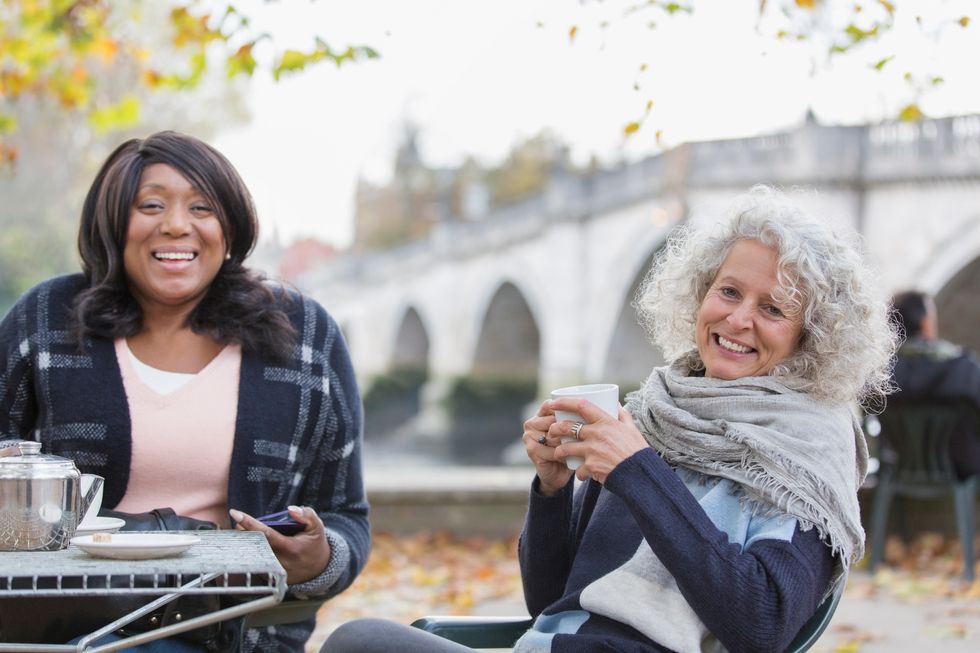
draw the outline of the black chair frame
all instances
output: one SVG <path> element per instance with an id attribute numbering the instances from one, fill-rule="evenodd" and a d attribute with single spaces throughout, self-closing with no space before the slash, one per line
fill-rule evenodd
<path id="1" fill-rule="evenodd" d="M 872 508 L 870 569 L 874 570 L 883 560 L 889 513 L 894 497 L 909 497 L 921 499 L 939 498 L 953 494 L 957 527 L 962 553 L 964 579 L 973 582 L 975 575 L 975 551 L 977 474 L 961 480 L 957 475 L 950 447 L 953 436 L 966 431 L 971 435 L 980 433 L 980 415 L 975 407 L 965 400 L 890 400 L 886 409 L 878 418 L 881 425 L 880 460 L 881 465 Z"/>

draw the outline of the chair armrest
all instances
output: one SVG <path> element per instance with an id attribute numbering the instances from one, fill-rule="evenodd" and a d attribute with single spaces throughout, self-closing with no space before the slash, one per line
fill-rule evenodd
<path id="1" fill-rule="evenodd" d="M 816 643 L 829 624 L 842 597 L 846 583 L 842 581 L 833 594 L 827 597 L 817 609 L 815 613 L 802 628 L 785 653 L 801 653 L 806 651 Z"/>
<path id="2" fill-rule="evenodd" d="M 247 628 L 296 623 L 304 621 L 315 616 L 319 608 L 325 602 L 321 600 L 299 600 L 293 599 L 284 601 L 273 606 L 246 615 L 244 627 Z"/>
<path id="3" fill-rule="evenodd" d="M 412 626 L 471 648 L 510 648 L 530 627 L 533 621 L 530 617 L 524 616 L 502 617 L 444 616 L 425 616 L 413 622 Z"/>

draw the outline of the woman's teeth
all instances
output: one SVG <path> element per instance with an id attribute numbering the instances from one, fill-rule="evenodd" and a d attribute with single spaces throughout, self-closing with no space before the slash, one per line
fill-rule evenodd
<path id="1" fill-rule="evenodd" d="M 155 253 L 154 257 L 160 260 L 192 260 L 195 258 L 195 254 L 190 252 L 165 252 L 161 253 Z"/>
<path id="2" fill-rule="evenodd" d="M 753 350 L 752 349 L 729 340 L 719 335 L 717 338 L 719 344 L 726 349 L 736 353 L 747 353 Z"/>

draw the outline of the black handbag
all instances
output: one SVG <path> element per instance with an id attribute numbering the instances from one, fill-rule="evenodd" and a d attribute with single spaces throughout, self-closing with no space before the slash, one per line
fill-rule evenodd
<path id="1" fill-rule="evenodd" d="M 150 601 L 146 596 L 108 595 L 110 596 L 0 599 L 0 641 L 61 644 L 99 629 L 111 621 L 140 608 Z M 148 631 L 215 612 L 222 607 L 221 596 L 210 594 L 182 596 L 120 629 L 117 634 L 127 636 Z M 217 530 L 217 524 L 178 515 L 171 508 L 159 508 L 146 513 L 134 514 L 102 509 L 98 515 L 125 520 L 122 531 Z M 210 653 L 229 653 L 240 650 L 244 618 L 237 618 L 191 630 L 172 636 L 193 644 Z M 135 583 L 152 584 L 153 578 L 142 579 L 136 576 Z M 160 582 L 176 586 L 176 578 L 168 577 Z"/>
<path id="2" fill-rule="evenodd" d="M 218 526 L 212 522 L 178 515 L 170 508 L 158 508 L 145 513 L 127 513 L 104 509 L 99 510 L 99 516 L 121 519 L 125 522 L 119 531 L 176 531 L 217 530 Z"/>

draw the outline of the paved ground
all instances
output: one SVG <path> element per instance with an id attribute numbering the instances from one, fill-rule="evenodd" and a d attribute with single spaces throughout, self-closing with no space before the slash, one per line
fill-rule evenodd
<path id="1" fill-rule="evenodd" d="M 975 653 L 980 650 L 980 583 L 967 587 L 958 581 L 936 576 L 913 574 L 896 574 L 885 571 L 873 577 L 865 572 L 854 572 L 829 629 L 812 650 L 842 653 L 917 653 L 927 651 L 947 653 Z"/>

